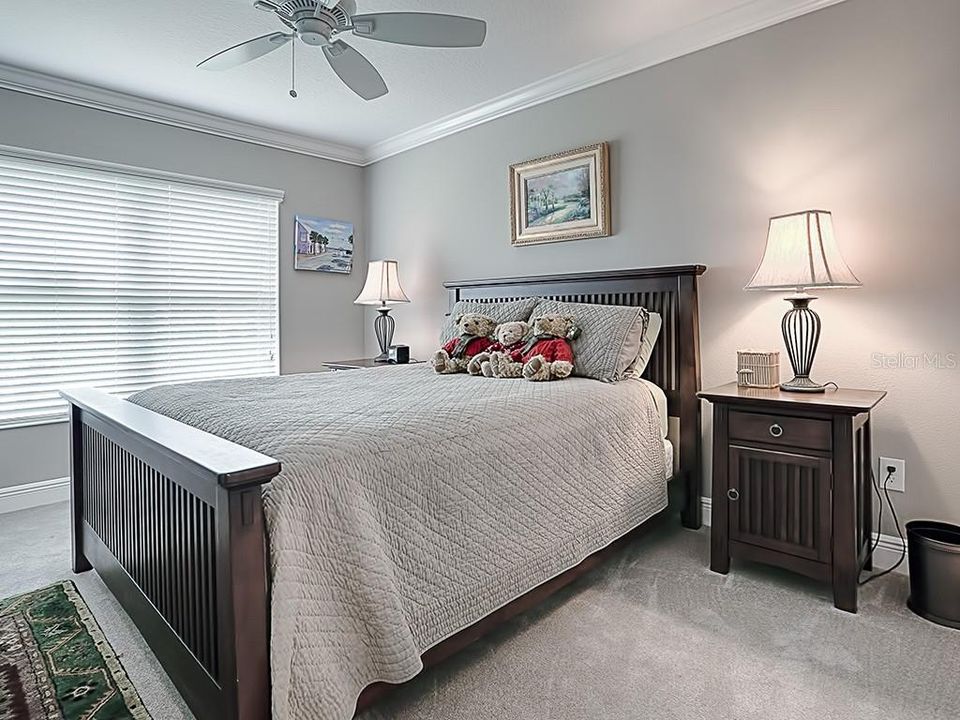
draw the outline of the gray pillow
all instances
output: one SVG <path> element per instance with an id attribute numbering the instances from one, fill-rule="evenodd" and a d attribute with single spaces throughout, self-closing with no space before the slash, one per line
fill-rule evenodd
<path id="1" fill-rule="evenodd" d="M 517 321 L 528 321 L 532 310 L 539 303 L 539 298 L 526 298 L 507 302 L 482 303 L 477 301 L 465 300 L 458 301 L 442 327 L 440 335 L 440 345 L 459 335 L 455 320 L 461 315 L 469 313 L 478 313 L 489 317 L 498 323 Z"/>
<path id="2" fill-rule="evenodd" d="M 636 364 L 649 323 L 649 313 L 642 307 L 572 303 L 541 299 L 532 312 L 531 321 L 540 315 L 557 314 L 573 316 L 581 331 L 580 336 L 573 341 L 574 363 L 573 375 L 592 378 L 606 382 L 615 382 L 628 377 Z"/>
<path id="3" fill-rule="evenodd" d="M 652 312 L 648 312 L 648 317 L 647 328 L 643 335 L 640 350 L 635 362 L 628 369 L 628 374 L 633 377 L 640 378 L 652 357 L 654 346 L 662 327 L 662 318 L 658 313 Z"/>

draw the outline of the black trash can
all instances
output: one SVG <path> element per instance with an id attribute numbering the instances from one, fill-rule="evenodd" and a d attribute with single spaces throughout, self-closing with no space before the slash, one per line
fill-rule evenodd
<path id="1" fill-rule="evenodd" d="M 917 520 L 906 524 L 908 541 L 910 594 L 907 606 L 914 612 L 924 618 L 938 624 L 953 628 L 960 629 L 960 526 L 935 521 Z"/>

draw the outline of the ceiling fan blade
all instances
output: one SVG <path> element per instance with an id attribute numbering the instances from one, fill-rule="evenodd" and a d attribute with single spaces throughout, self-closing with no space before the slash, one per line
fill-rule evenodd
<path id="1" fill-rule="evenodd" d="M 287 43 L 292 38 L 292 34 L 278 33 L 273 33 L 249 40 L 217 53 L 199 63 L 197 67 L 201 67 L 210 70 L 225 70 L 253 60 L 281 47 Z"/>
<path id="2" fill-rule="evenodd" d="M 388 12 L 357 15 L 352 17 L 353 31 L 357 36 L 393 43 L 425 47 L 476 47 L 483 44 L 486 33 L 486 21 L 479 19 L 445 14 L 406 12 Z"/>
<path id="3" fill-rule="evenodd" d="M 330 45 L 323 47 L 323 51 L 333 70 L 349 88 L 366 100 L 371 100 L 386 94 L 388 90 L 384 80 L 376 69 L 362 54 L 352 47 L 341 41 L 337 40 Z"/>

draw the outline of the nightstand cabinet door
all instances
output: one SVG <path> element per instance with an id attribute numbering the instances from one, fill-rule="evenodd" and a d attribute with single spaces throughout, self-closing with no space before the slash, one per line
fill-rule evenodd
<path id="1" fill-rule="evenodd" d="M 831 557 L 831 461 L 827 458 L 743 447 L 731 445 L 728 452 L 728 510 L 730 539 L 818 562 L 829 562 Z"/>

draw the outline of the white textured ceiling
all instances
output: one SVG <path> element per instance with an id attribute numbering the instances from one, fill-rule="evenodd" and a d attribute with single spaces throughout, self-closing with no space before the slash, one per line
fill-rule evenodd
<path id="1" fill-rule="evenodd" d="M 225 73 L 196 70 L 196 63 L 216 51 L 252 37 L 283 29 L 274 15 L 253 9 L 251 0 L 0 0 L 0 63 L 279 130 L 355 147 L 366 147 L 591 60 L 657 40 L 730 9 L 751 3 L 743 0 L 357 0 L 358 12 L 405 10 L 445 12 L 480 17 L 488 22 L 487 40 L 483 48 L 458 50 L 412 48 L 357 38 L 348 39 L 377 66 L 391 91 L 384 97 L 367 103 L 345 88 L 327 65 L 319 49 L 297 43 L 298 99 L 289 98 L 290 46 Z"/>

